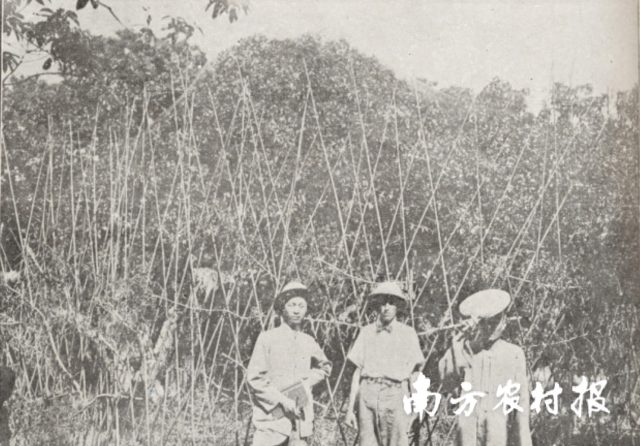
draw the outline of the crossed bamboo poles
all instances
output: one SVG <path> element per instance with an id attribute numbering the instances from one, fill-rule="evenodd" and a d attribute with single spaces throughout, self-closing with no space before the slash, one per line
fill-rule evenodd
<path id="1" fill-rule="evenodd" d="M 181 101 L 183 119 L 188 123 L 186 131 L 174 133 L 178 156 L 167 197 L 162 197 L 157 184 L 143 175 L 141 166 L 158 167 L 155 135 L 141 126 L 133 138 L 112 133 L 109 147 L 109 191 L 99 190 L 96 139 L 90 144 L 91 160 L 74 156 L 74 151 L 61 155 L 69 177 L 68 190 L 63 191 L 64 170 L 56 188 L 53 144 L 43 152 L 35 194 L 41 189 L 49 224 L 55 227 L 63 201 L 70 196 L 72 235 L 65 260 L 71 265 L 75 287 L 84 289 L 78 271 L 85 260 L 101 284 L 93 291 L 96 297 L 115 286 L 121 273 L 127 278 L 133 260 L 139 257 L 151 283 L 151 265 L 162 266 L 162 294 L 155 297 L 165 310 L 173 306 L 183 309 L 188 315 L 191 357 L 200 351 L 199 359 L 189 364 L 190 384 L 186 392 L 178 379 L 180 347 L 176 339 L 174 377 L 179 410 L 171 411 L 166 402 L 153 409 L 145 381 L 144 414 L 138 417 L 133 398 L 129 398 L 129 412 L 137 431 L 145 432 L 147 444 L 152 444 L 153 426 L 160 421 L 162 439 L 169 439 L 175 426 L 190 412 L 190 432 L 195 439 L 205 416 L 213 423 L 221 399 L 232 400 L 235 423 L 241 423 L 245 412 L 239 405 L 251 395 L 242 372 L 246 358 L 241 347 L 243 333 L 256 317 L 263 328 L 270 327 L 272 308 L 263 308 L 258 283 L 264 276 L 279 288 L 289 267 L 300 274 L 296 260 L 304 249 L 314 252 L 319 271 L 329 267 L 334 274 L 322 274 L 319 279 L 327 289 L 337 289 L 337 295 L 361 296 L 366 282 L 372 282 L 380 270 L 387 276 L 392 275 L 388 257 L 396 225 L 401 226 L 403 258 L 394 278 L 409 277 L 413 274 L 411 253 L 428 217 L 435 225 L 439 250 L 411 308 L 412 318 L 436 270 L 441 270 L 448 307 L 435 331 L 454 321 L 452 310 L 478 259 L 485 254 L 487 238 L 496 222 L 524 154 L 533 145 L 523 144 L 490 221 L 485 227 L 481 202 L 483 179 L 476 163 L 476 188 L 451 233 L 444 234 L 437 194 L 447 178 L 449 163 L 464 144 L 465 129 L 476 111 L 472 102 L 438 172 L 432 161 L 418 93 L 416 99 L 419 126 L 413 142 L 400 142 L 396 102 L 385 123 L 377 152 L 370 146 L 353 65 L 348 74 L 352 80 L 362 141 L 353 141 L 351 134 L 342 144 L 347 157 L 334 157 L 325 143 L 318 110 L 305 65 L 308 84 L 297 144 L 289 145 L 280 169 L 271 165 L 260 129 L 262 121 L 246 82 L 239 73 L 243 88 L 228 129 L 223 129 L 217 118 L 215 94 L 210 93 L 221 149 L 210 181 L 200 159 L 200 151 L 194 150 L 193 99 Z M 229 212 L 233 213 L 242 250 L 231 252 L 219 243 L 214 232 L 210 235 L 217 274 L 221 278 L 226 270 L 239 271 L 248 264 L 255 272 L 248 274 L 252 293 L 243 303 L 237 285 L 220 286 L 225 308 L 214 308 L 215 298 L 200 303 L 199 296 L 190 293 L 187 305 L 179 300 L 180 290 L 188 288 L 189 271 L 201 264 L 203 253 L 195 244 L 211 219 L 224 222 Z M 545 194 L 558 181 L 561 161 L 576 148 L 573 134 L 547 171 L 546 164 L 537 199 L 506 253 L 510 262 L 495 274 L 492 285 L 510 272 L 538 215 L 538 234 L 531 257 L 513 295 L 518 298 L 542 248 L 572 190 L 570 184 L 562 199 L 558 198 L 552 219 L 546 222 L 542 210 Z M 466 221 L 464 215 L 477 203 L 481 227 L 478 246 L 467 261 L 467 269 L 451 296 L 445 252 Z M 293 231 L 292 218 L 300 172 L 304 171 L 314 150 L 321 153 L 327 178 L 311 214 Z M 376 185 L 387 134 L 394 135 L 400 194 L 389 221 L 385 223 Z M 322 311 L 331 318 L 314 321 L 313 330 L 317 337 L 330 327 L 337 328 L 343 363 L 334 386 L 327 382 L 329 404 L 323 408 L 339 419 L 342 410 L 336 395 L 344 375 L 349 340 L 356 337 L 339 329 L 347 323 L 338 321 L 335 307 L 328 298 Z M 339 243 L 331 264 L 317 241 L 315 221 L 325 199 L 333 202 L 339 225 Z M 421 156 L 426 163 L 426 176 L 429 197 L 412 231 L 404 196 Z M 66 340 L 46 325 L 50 347 L 78 393 L 87 393 L 71 374 L 58 353 Z M 334 177 L 335 167 L 347 163 L 353 179 L 350 200 L 345 201 Z M 30 266 L 43 274 L 46 268 L 37 261 L 49 247 L 45 230 L 40 232 L 39 251 L 30 256 Z M 116 236 L 100 241 L 99 208 L 106 204 L 109 208 L 108 229 Z M 108 416 L 100 415 L 100 426 L 107 426 L 109 416 L 115 418 L 116 438 L 120 442 L 118 401 L 116 397 Z M 28 251 L 36 207 L 34 199 L 21 244 Z M 225 213 L 218 211 L 220 187 L 223 182 L 231 186 Z M 101 395 L 119 394 L 107 374 L 101 380 Z M 290 186 L 279 193 L 289 159 L 295 166 Z M 366 248 L 365 272 L 355 263 L 358 246 Z M 30 287 L 28 305 L 35 311 L 42 296 Z M 213 398 L 196 399 L 198 377 L 206 395 L 213 393 Z M 206 193 L 201 203 L 194 203 L 193 192 L 197 186 Z M 303 153 L 304 133 L 312 133 L 310 149 Z M 129 215 L 133 216 L 129 231 L 117 229 Z M 357 308 L 356 325 L 362 323 L 365 311 Z M 381 242 L 378 256 L 370 244 L 375 240 Z M 70 306 L 79 306 L 78 296 L 70 295 Z M 372 233 L 366 223 L 369 213 L 374 221 Z M 40 374 L 54 376 L 54 371 L 41 367 Z M 230 333 L 231 345 L 223 346 L 224 335 Z M 234 170 L 226 156 L 238 157 Z M 10 156 L 5 150 L 3 160 L 11 168 Z M 187 85 L 187 73 L 175 81 Z M 89 242 L 75 235 L 84 230 Z M 172 299 L 165 293 L 168 288 L 176 290 Z M 73 132 L 70 128 L 69 145 L 74 148 Z M 429 359 L 437 342 L 433 341 L 428 352 Z M 172 386 L 167 373 L 164 388 Z M 338 423 L 344 443 L 348 438 Z M 217 321 L 205 315 L 221 314 Z M 204 359 L 211 355 L 213 359 L 209 366 Z M 363 175 L 369 184 L 360 186 Z M 10 193 L 14 195 L 13 184 L 9 182 Z M 176 220 L 170 227 L 172 211 Z M 232 383 L 227 372 L 232 367 Z M 231 140 L 238 130 L 238 141 Z M 175 109 L 176 128 L 179 111 Z M 243 264 L 238 254 L 246 256 Z M 252 253 L 248 247 L 260 248 Z M 55 386 L 63 388 L 61 379 Z"/>

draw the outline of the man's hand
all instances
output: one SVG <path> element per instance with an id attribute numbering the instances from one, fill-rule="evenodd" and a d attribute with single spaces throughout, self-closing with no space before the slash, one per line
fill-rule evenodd
<path id="1" fill-rule="evenodd" d="M 461 331 L 454 334 L 452 341 L 452 351 L 454 358 L 455 363 L 457 368 L 464 368 L 469 366 L 468 361 L 467 354 L 465 353 L 466 331 Z"/>
<path id="2" fill-rule="evenodd" d="M 289 398 L 284 398 L 282 402 L 280 403 L 282 406 L 284 411 L 288 416 L 292 416 L 296 418 L 301 418 L 301 414 L 299 409 L 296 406 L 296 402 L 293 400 Z"/>
<path id="3" fill-rule="evenodd" d="M 457 358 L 463 357 L 463 353 L 465 340 L 465 332 L 458 332 L 453 335 L 452 341 L 452 348 L 453 352 Z"/>
<path id="4" fill-rule="evenodd" d="M 350 427 L 354 429 L 358 430 L 358 425 L 356 416 L 353 410 L 348 410 L 345 417 L 345 424 Z"/>

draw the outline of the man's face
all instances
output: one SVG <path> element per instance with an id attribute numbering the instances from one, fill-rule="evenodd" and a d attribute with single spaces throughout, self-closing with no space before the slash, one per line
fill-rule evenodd
<path id="1" fill-rule="evenodd" d="M 484 342 L 484 341 L 488 340 L 495 331 L 502 319 L 502 314 L 500 314 L 489 318 L 485 318 L 478 320 L 476 328 L 476 340 Z"/>
<path id="2" fill-rule="evenodd" d="M 391 322 L 396 318 L 397 314 L 397 302 L 394 298 L 387 296 L 381 298 L 380 303 L 379 311 L 380 317 L 380 322 L 385 325 L 389 324 Z"/>
<path id="3" fill-rule="evenodd" d="M 292 327 L 299 327 L 303 320 L 306 314 L 307 310 L 307 303 L 305 299 L 301 297 L 293 297 L 286 302 L 283 309 L 283 316 L 287 324 Z"/>

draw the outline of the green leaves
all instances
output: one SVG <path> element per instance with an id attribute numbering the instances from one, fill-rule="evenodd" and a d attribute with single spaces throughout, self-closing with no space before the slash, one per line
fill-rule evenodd
<path id="1" fill-rule="evenodd" d="M 229 11 L 229 21 L 232 23 L 237 20 L 237 9 L 235 8 L 230 8 Z"/>
<path id="2" fill-rule="evenodd" d="M 18 65 L 19 64 L 19 60 L 16 55 L 10 52 L 4 51 L 3 52 L 2 60 L 3 62 L 2 68 L 3 72 L 6 72 L 10 70 L 14 70 Z"/>
<path id="3" fill-rule="evenodd" d="M 238 10 L 242 9 L 246 15 L 249 9 L 249 5 L 247 0 L 240 3 L 235 2 L 227 0 L 208 0 L 207 6 L 205 8 L 205 12 L 212 8 L 212 19 L 215 19 L 222 14 L 227 13 L 230 21 L 232 23 L 238 19 Z"/>

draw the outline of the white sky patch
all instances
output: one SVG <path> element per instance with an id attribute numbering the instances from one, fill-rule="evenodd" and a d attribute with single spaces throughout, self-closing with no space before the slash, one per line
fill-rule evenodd
<path id="1" fill-rule="evenodd" d="M 438 86 L 462 86 L 478 91 L 496 77 L 511 83 L 514 88 L 530 89 L 530 104 L 535 110 L 547 96 L 553 81 L 575 86 L 590 83 L 598 93 L 631 89 L 638 81 L 638 3 L 632 0 L 543 0 L 454 1 L 434 0 L 306 0 L 251 0 L 249 14 L 240 13 L 238 22 L 230 24 L 226 16 L 211 20 L 211 11 L 204 12 L 207 0 L 168 1 L 164 0 L 105 0 L 124 23 L 131 28 L 143 28 L 148 13 L 153 17 L 152 28 L 158 31 L 164 15 L 180 16 L 203 29 L 192 39 L 212 60 L 221 51 L 254 34 L 262 34 L 272 38 L 293 38 L 308 33 L 320 35 L 329 40 L 344 38 L 355 48 L 366 54 L 375 56 L 400 77 L 408 80 L 419 77 L 438 82 Z M 104 8 L 94 11 L 88 7 L 79 12 L 81 24 L 96 33 L 111 34 L 120 27 Z M 75 0 L 54 0 L 54 4 L 74 8 Z"/>

